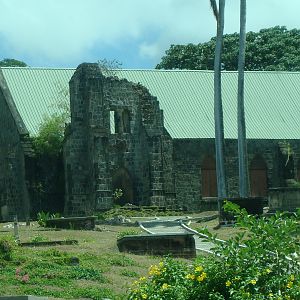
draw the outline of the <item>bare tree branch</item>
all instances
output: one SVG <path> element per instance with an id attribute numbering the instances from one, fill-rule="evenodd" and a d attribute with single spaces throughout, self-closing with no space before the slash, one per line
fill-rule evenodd
<path id="1" fill-rule="evenodd" d="M 214 17 L 215 15 L 216 20 L 218 20 L 218 18 L 219 14 L 217 5 L 216 0 L 210 0 L 210 4 L 213 11 Z"/>

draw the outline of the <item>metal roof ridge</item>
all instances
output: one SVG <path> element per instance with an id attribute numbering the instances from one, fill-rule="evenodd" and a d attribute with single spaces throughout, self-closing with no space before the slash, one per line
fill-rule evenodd
<path id="1" fill-rule="evenodd" d="M 29 67 L 31 66 L 23 67 L 1 67 L 0 65 L 0 69 L 12 69 L 16 70 L 17 69 L 22 70 L 26 69 L 24 70 L 76 70 L 76 68 L 66 67 Z"/>
<path id="2" fill-rule="evenodd" d="M 143 72 L 166 73 L 214 73 L 214 70 L 204 70 L 196 69 L 198 70 L 182 69 L 146 69 L 140 68 L 142 69 L 132 68 L 133 69 L 127 68 L 122 68 L 118 69 L 110 69 L 113 71 L 134 71 Z M 0 65 L 0 69 L 15 70 L 72 70 L 76 71 L 76 67 L 29 67 L 31 66 L 23 67 L 1 67 Z M 253 74 L 251 73 L 260 74 L 300 74 L 300 72 L 298 71 L 282 71 L 276 70 L 272 71 L 266 70 L 245 70 L 244 72 L 247 74 Z M 221 72 L 225 74 L 228 73 L 232 73 L 237 74 L 238 70 L 224 70 Z"/>

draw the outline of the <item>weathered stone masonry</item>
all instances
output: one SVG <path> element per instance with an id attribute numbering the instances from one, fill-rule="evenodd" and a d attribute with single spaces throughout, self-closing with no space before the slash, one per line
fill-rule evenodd
<path id="1" fill-rule="evenodd" d="M 65 215 L 79 215 L 90 214 L 97 210 L 110 208 L 114 203 L 113 194 L 116 189 L 121 188 L 124 195 L 118 200 L 118 204 L 131 203 L 141 205 L 154 205 L 193 210 L 216 209 L 215 147 L 214 139 L 172 139 L 164 127 L 163 120 L 163 113 L 160 109 L 158 100 L 150 94 L 145 87 L 116 77 L 104 77 L 96 64 L 81 64 L 70 81 L 71 123 L 67 131 L 64 150 L 65 162 L 66 192 Z M 286 179 L 299 178 L 299 140 L 286 141 L 262 140 L 248 140 L 250 187 L 253 196 L 267 196 L 267 187 L 286 186 Z M 238 197 L 238 165 L 237 140 L 227 139 L 225 145 L 227 184 L 230 197 Z M 284 151 L 285 145 L 290 145 L 293 150 L 292 156 L 288 157 Z"/>
<path id="2" fill-rule="evenodd" d="M 20 219 L 24 219 L 29 217 L 29 199 L 25 177 L 25 159 L 26 155 L 31 155 L 31 150 L 30 146 L 29 135 L 21 118 L 18 113 L 1 71 L 0 72 L 0 156 L 0 207 L 1 209 L 0 220 L 12 220 L 16 215 Z"/>
<path id="3" fill-rule="evenodd" d="M 127 203 L 149 205 L 166 205 L 166 201 L 172 203 L 174 194 L 172 158 L 172 147 L 171 138 L 165 130 L 163 124 L 163 115 L 158 102 L 143 86 L 113 77 L 106 78 L 101 73 L 97 64 L 82 64 L 77 69 L 70 82 L 71 123 L 67 131 L 66 140 L 64 149 L 66 177 L 66 193 L 65 214 L 70 215 L 84 215 L 98 210 L 110 208 L 113 203 L 113 193 L 118 188 L 122 188 L 123 196 L 119 200 L 122 204 Z"/>

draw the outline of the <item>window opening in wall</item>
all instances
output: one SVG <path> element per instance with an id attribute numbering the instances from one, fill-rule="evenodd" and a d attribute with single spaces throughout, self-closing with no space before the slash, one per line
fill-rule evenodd
<path id="1" fill-rule="evenodd" d="M 115 111 L 110 111 L 110 132 L 111 134 L 115 134 L 116 133 L 115 122 Z"/>
<path id="2" fill-rule="evenodd" d="M 217 184 L 216 171 L 215 160 L 213 157 L 207 156 L 203 161 L 201 170 L 202 178 L 202 197 L 217 197 Z"/>
<path id="3" fill-rule="evenodd" d="M 130 133 L 130 114 L 128 110 L 126 108 L 124 111 L 123 109 L 122 116 L 123 132 L 126 133 Z"/>

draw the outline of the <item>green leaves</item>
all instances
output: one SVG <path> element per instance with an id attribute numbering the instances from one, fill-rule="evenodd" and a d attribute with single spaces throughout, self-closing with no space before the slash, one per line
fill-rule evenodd
<path id="1" fill-rule="evenodd" d="M 247 214 L 246 210 L 241 210 L 238 206 L 230 202 L 226 202 L 224 210 L 236 216 L 237 220 L 237 226 L 242 226 L 244 230 L 225 242 L 218 240 L 215 235 L 203 230 L 216 245 L 215 252 L 217 257 L 199 257 L 191 264 L 184 264 L 174 260 L 168 259 L 149 269 L 149 278 L 144 278 L 134 284 L 128 299 L 176 299 L 205 300 L 209 299 L 222 300 L 230 299 L 234 300 L 295 299 L 300 299 L 300 270 L 299 259 L 296 259 L 294 254 L 300 252 L 298 233 L 298 222 L 300 217 L 299 213 L 291 215 L 283 213 L 277 213 L 270 217 L 259 217 Z"/>
<path id="2" fill-rule="evenodd" d="M 296 29 L 289 30 L 284 26 L 277 26 L 271 28 L 263 29 L 258 32 L 248 32 L 246 35 L 246 49 L 245 70 L 285 71 L 300 71 L 300 30 Z M 161 62 L 155 67 L 158 69 L 192 69 L 213 70 L 214 64 L 214 55 L 216 38 L 212 38 L 210 41 L 197 44 L 177 45 L 173 45 L 166 51 L 166 55 L 162 57 Z M 237 70 L 238 64 L 239 34 L 235 33 L 223 35 L 223 48 L 222 61 L 225 70 Z"/>
<path id="3" fill-rule="evenodd" d="M 44 122 L 40 125 L 38 134 L 33 140 L 33 145 L 35 149 L 36 153 L 41 155 L 58 156 L 62 153 L 63 142 L 64 138 L 64 133 L 66 118 L 67 118 L 64 114 L 58 115 L 55 114 L 49 117 L 45 117 Z"/>

